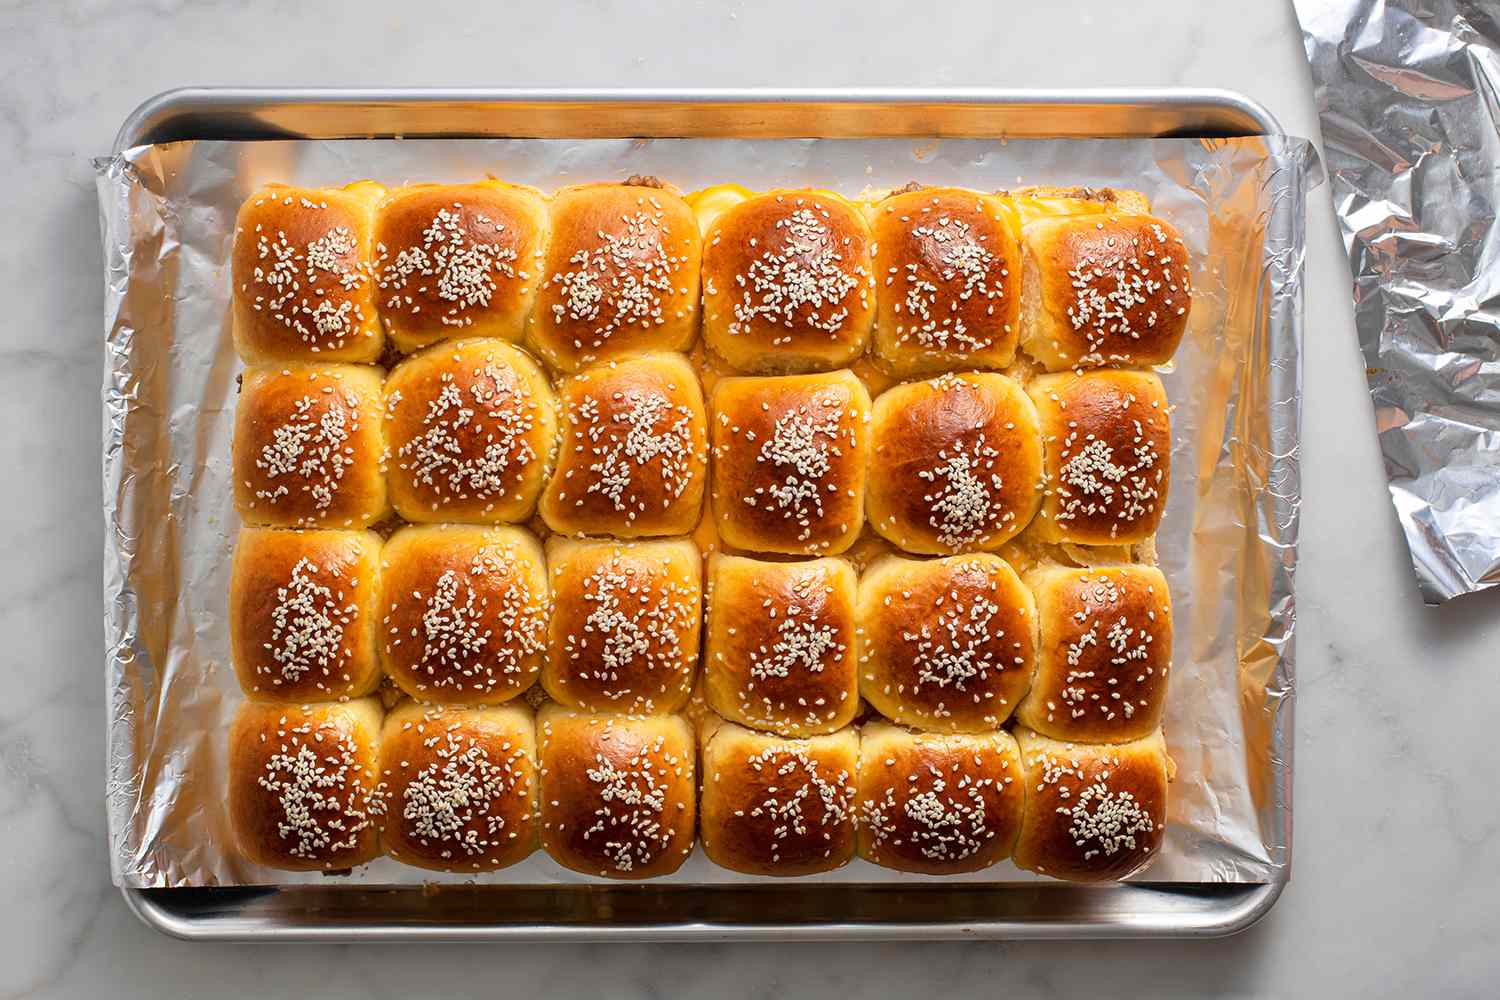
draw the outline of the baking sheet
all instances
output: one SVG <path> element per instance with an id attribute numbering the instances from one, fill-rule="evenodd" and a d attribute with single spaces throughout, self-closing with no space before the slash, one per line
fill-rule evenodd
<path id="1" fill-rule="evenodd" d="M 1272 882 L 1288 862 L 1293 595 L 1297 524 L 1300 292 L 1304 195 L 1318 168 L 1304 140 L 1264 137 L 1226 140 L 647 140 L 199 141 L 133 149 L 98 162 L 107 274 L 105 405 L 106 603 L 110 685 L 109 810 L 114 880 L 130 887 L 321 882 L 326 875 L 277 872 L 248 865 L 234 853 L 224 805 L 225 733 L 240 696 L 227 655 L 227 576 L 237 524 L 227 475 L 238 363 L 230 340 L 227 262 L 235 213 L 241 200 L 264 181 L 327 186 L 367 176 L 385 183 L 468 180 L 488 173 L 544 188 L 652 172 L 687 190 L 717 182 L 830 187 L 851 195 L 913 180 L 988 189 L 1035 183 L 1138 187 L 1181 229 L 1196 259 L 1193 324 L 1165 380 L 1174 405 L 1173 483 L 1159 539 L 1160 560 L 1172 586 L 1178 628 L 1165 732 L 1178 769 L 1163 854 L 1139 879 L 1161 882 Z M 383 859 L 345 878 L 358 884 L 411 884 L 432 881 L 538 884 L 588 882 L 541 855 L 488 877 L 433 875 Z M 893 873 L 859 862 L 808 882 L 1030 881 L 1008 863 L 971 875 L 936 879 Z M 749 879 L 714 867 L 698 853 L 664 883 L 735 884 Z"/>

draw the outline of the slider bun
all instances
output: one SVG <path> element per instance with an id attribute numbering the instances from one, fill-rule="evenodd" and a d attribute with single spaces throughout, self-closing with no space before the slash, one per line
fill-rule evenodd
<path id="1" fill-rule="evenodd" d="M 252 367 L 244 373 L 235 419 L 232 456 L 236 510 L 245 524 L 279 527 L 366 528 L 390 513 L 383 464 L 384 449 L 381 371 L 364 365 L 286 365 Z"/>
<path id="2" fill-rule="evenodd" d="M 685 706 L 691 694 L 699 658 L 702 600 L 702 561 L 696 546 L 688 538 L 630 543 L 551 538 L 546 547 L 554 603 L 549 634 L 548 654 L 540 680 L 555 701 L 573 708 L 630 712 L 676 712 Z"/>
<path id="3" fill-rule="evenodd" d="M 236 675 L 243 691 L 254 699 L 297 702 L 354 698 L 374 692 L 382 676 L 377 650 L 379 570 L 382 539 L 371 531 L 282 531 L 245 527 L 239 534 L 233 557 L 229 595 L 230 642 Z"/>
<path id="4" fill-rule="evenodd" d="M 394 859 L 423 869 L 463 872 L 493 871 L 521 861 L 536 849 L 538 820 L 535 732 L 531 710 L 523 704 L 471 709 L 425 707 L 408 701 L 395 708 L 385 719 L 380 752 L 380 774 L 386 790 L 386 809 L 381 821 L 381 839 L 386 850 Z"/>
<path id="5" fill-rule="evenodd" d="M 803 737 L 830 732 L 849 724 L 858 710 L 855 628 L 856 573 L 848 563 L 834 557 L 805 562 L 770 563 L 718 553 L 709 561 L 710 586 L 706 627 L 705 696 L 711 708 L 726 719 L 787 736 Z"/>
<path id="6" fill-rule="evenodd" d="M 982 553 L 923 561 L 887 556 L 875 563 L 861 578 L 859 593 L 860 649 L 860 693 L 878 712 L 899 723 L 946 732 L 975 732 L 996 729 L 1009 718 L 1030 685 L 1036 653 L 1036 609 L 1031 595 L 1010 565 L 998 556 Z"/>
<path id="7" fill-rule="evenodd" d="M 1014 737 L 1003 731 L 965 735 L 918 733 L 883 722 L 865 724 L 861 733 L 858 787 L 860 856 L 878 865 L 902 871 L 938 875 L 982 870 L 1009 856 L 1020 830 L 1025 792 L 1019 750 Z"/>
<path id="8" fill-rule="evenodd" d="M 1037 377 L 1027 388 L 1039 416 L 1045 456 L 1047 488 L 1033 529 L 1042 541 L 1095 545 L 1124 545 L 1144 541 L 1155 533 L 1165 506 L 1170 475 L 1171 439 L 1167 398 L 1159 377 L 1149 373 L 1109 370 Z"/>
<path id="9" fill-rule="evenodd" d="M 528 343 L 551 367 L 573 373 L 594 362 L 641 352 L 687 350 L 697 337 L 701 240 L 696 218 L 676 191 L 647 178 L 638 184 L 590 184 L 564 188 L 553 196 L 550 211 L 551 232 L 536 302 L 528 326 Z"/>
<path id="10" fill-rule="evenodd" d="M 1122 742 L 1144 738 L 1159 726 L 1165 706 L 1172 649 L 1173 619 L 1167 582 L 1161 571 L 1146 565 L 1089 568 L 1043 567 L 1028 574 L 1027 581 L 1036 597 L 1040 631 L 1038 667 L 1032 688 L 1016 712 L 1020 724 L 1055 739 L 1096 742 Z"/>
<path id="11" fill-rule="evenodd" d="M 342 188 L 310 189 L 270 184 L 251 195 L 239 210 L 231 256 L 234 342 L 246 364 L 304 361 L 361 362 L 374 361 L 382 352 L 384 341 L 376 311 L 374 282 L 370 279 L 371 241 L 375 206 L 385 189 L 365 180 Z"/>
<path id="12" fill-rule="evenodd" d="M 386 671 L 401 690 L 417 701 L 450 704 L 498 704 L 512 699 L 534 683 L 543 658 L 549 600 L 542 548 L 531 534 L 519 528 L 454 525 L 406 526 L 391 536 L 384 549 L 381 606 L 384 610 L 381 652 Z"/>
<path id="13" fill-rule="evenodd" d="M 538 723 L 540 745 L 542 846 L 557 863 L 580 873 L 623 879 L 644 879 L 676 872 L 692 849 L 695 835 L 696 749 L 691 727 L 679 716 L 594 715 L 550 704 L 539 710 Z"/>
<path id="14" fill-rule="evenodd" d="M 553 391 L 542 369 L 523 351 L 497 340 L 467 340 L 436 345 L 402 362 L 390 374 L 385 385 L 388 483 L 393 504 L 404 519 L 416 522 L 465 521 L 489 523 L 523 521 L 532 515 L 553 461 L 558 419 Z"/>
<path id="15" fill-rule="evenodd" d="M 846 369 L 830 373 L 795 376 L 726 378 L 716 384 L 711 400 L 712 500 L 719 535 L 728 546 L 749 551 L 794 554 L 831 554 L 844 551 L 855 542 L 864 524 L 864 497 L 869 448 L 870 399 L 861 381 Z"/>
<path id="16" fill-rule="evenodd" d="M 559 389 L 563 415 L 556 467 L 541 500 L 538 513 L 549 528 L 560 535 L 607 534 L 622 537 L 687 534 L 699 523 L 707 470 L 706 415 L 698 377 L 681 354 L 652 354 L 601 364 L 565 381 Z"/>
<path id="17" fill-rule="evenodd" d="M 385 327 L 397 348 L 407 352 L 453 337 L 490 337 L 519 342 L 536 293 L 547 226 L 546 203 L 537 191 L 491 179 L 471 184 L 414 184 L 392 191 L 378 206 L 375 223 L 373 269 L 379 311 Z"/>
<path id="18" fill-rule="evenodd" d="M 970 373 L 893 386 L 877 398 L 873 407 L 871 464 L 867 492 L 867 518 L 878 533 L 898 547 L 913 553 L 938 554 L 998 548 L 1028 525 L 1040 502 L 1042 453 L 1035 407 L 1018 384 L 1006 376 L 990 373 Z"/>
<path id="19" fill-rule="evenodd" d="M 874 262 L 878 308 L 873 351 L 881 367 L 900 376 L 926 375 L 957 368 L 1005 369 L 1014 360 L 1019 330 L 1021 264 L 1015 220 L 1002 198 L 954 188 L 925 188 L 890 195 L 871 207 L 873 237 L 877 248 Z"/>
<path id="20" fill-rule="evenodd" d="M 763 373 L 827 370 L 847 365 L 863 352 L 875 314 L 870 228 L 861 210 L 833 192 L 787 190 L 750 197 L 719 213 L 706 228 L 703 253 L 704 333 L 706 345 L 731 366 L 742 371 Z"/>
<path id="21" fill-rule="evenodd" d="M 1150 366 L 1170 361 L 1187 327 L 1191 298 L 1188 251 L 1178 231 L 1165 221 L 1148 215 L 1107 214 L 1039 218 L 1022 227 L 1024 259 L 1020 345 L 1050 372 L 1109 365 Z"/>
<path id="22" fill-rule="evenodd" d="M 751 875 L 794 876 L 835 870 L 854 856 L 856 837 L 855 787 L 859 756 L 859 734 L 851 728 L 807 739 L 788 739 L 755 732 L 733 724 L 722 724 L 704 742 L 701 820 L 705 854 L 720 867 Z"/>
<path id="23" fill-rule="evenodd" d="M 346 702 L 297 706 L 246 701 L 241 704 L 231 724 L 228 747 L 228 807 L 230 823 L 241 854 L 255 864 L 286 870 L 341 870 L 371 861 L 379 854 L 375 820 L 379 812 L 378 759 L 382 717 L 379 699 L 370 697 Z"/>
<path id="24" fill-rule="evenodd" d="M 1146 867 L 1159 849 L 1165 833 L 1167 789 L 1170 765 L 1160 729 L 1135 742 L 1105 746 L 1054 741 L 1022 727 L 1014 732 L 1021 750 L 1026 786 L 1026 801 L 1021 831 L 1012 856 L 1017 867 L 1071 881 L 1100 881 L 1125 879 Z"/>

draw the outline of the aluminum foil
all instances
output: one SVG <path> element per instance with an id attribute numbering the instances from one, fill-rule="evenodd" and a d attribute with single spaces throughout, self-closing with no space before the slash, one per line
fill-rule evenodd
<path id="1" fill-rule="evenodd" d="M 1174 404 L 1172 482 L 1157 547 L 1175 599 L 1177 639 L 1165 732 L 1177 767 L 1164 850 L 1140 879 L 1167 882 L 1264 882 L 1282 879 L 1289 861 L 1294 595 L 1299 498 L 1300 325 L 1305 191 L 1319 173 L 1308 143 L 1279 137 L 1229 140 L 898 141 L 894 140 L 520 140 L 187 142 L 138 148 L 97 161 L 107 280 L 104 403 L 105 585 L 109 700 L 108 808 L 114 881 L 130 887 L 308 883 L 326 877 L 258 869 L 236 855 L 225 809 L 226 732 L 240 696 L 230 662 L 226 615 L 230 555 L 238 526 L 230 490 L 230 441 L 239 365 L 231 343 L 228 262 L 236 207 L 261 182 L 332 185 L 367 176 L 392 185 L 419 180 L 456 181 L 491 174 L 549 189 L 573 182 L 655 173 L 688 190 L 727 179 L 755 186 L 827 186 L 851 194 L 917 180 L 994 189 L 1029 183 L 1127 187 L 1143 190 L 1184 235 L 1195 261 L 1192 325 L 1165 381 Z M 499 885 L 588 882 L 538 854 L 518 866 L 477 880 Z M 382 859 L 345 878 L 361 885 L 475 880 L 472 876 L 437 876 Z M 808 878 L 820 882 L 926 881 L 856 862 L 837 872 Z M 745 881 L 712 865 L 699 853 L 668 881 L 686 885 Z M 1030 881 L 1009 863 L 962 878 L 978 882 Z"/>
<path id="2" fill-rule="evenodd" d="M 1500 583 L 1500 230 L 1500 173 L 1500 4 L 1433 0 L 1295 0 L 1312 69 L 1335 208 L 1352 268 L 1356 322 L 1390 494 L 1407 539 L 1421 595 L 1431 605 Z"/>

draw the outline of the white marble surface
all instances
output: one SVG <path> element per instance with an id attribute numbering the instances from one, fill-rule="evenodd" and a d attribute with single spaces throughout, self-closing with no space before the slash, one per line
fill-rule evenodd
<path id="1" fill-rule="evenodd" d="M 1348 283 L 1325 188 L 1317 192 L 1309 234 L 1303 537 L 1294 881 L 1268 919 L 1238 937 L 1212 942 L 1115 943 L 417 948 L 194 946 L 168 940 L 136 923 L 109 882 L 103 824 L 100 430 L 101 278 L 90 156 L 106 151 L 119 122 L 144 97 L 181 84 L 684 86 L 808 85 L 1209 86 L 1237 89 L 1267 104 L 1291 132 L 1316 134 L 1309 80 L 1292 11 L 1279 0 L 905 4 L 868 0 L 857 20 L 808 3 L 536 3 L 509 14 L 499 3 L 375 0 L 361 3 L 0 0 L 0 232 L 0 428 L 0 553 L 0 628 L 5 695 L 0 708 L 0 996 L 422 996 L 476 992 L 505 995 L 933 995 L 1069 996 L 1102 991 L 1126 995 L 1493 995 L 1500 980 L 1500 802 L 1489 759 L 1500 695 L 1492 650 L 1500 632 L 1500 592 L 1434 610 L 1420 606 L 1380 471 L 1353 333 Z"/>

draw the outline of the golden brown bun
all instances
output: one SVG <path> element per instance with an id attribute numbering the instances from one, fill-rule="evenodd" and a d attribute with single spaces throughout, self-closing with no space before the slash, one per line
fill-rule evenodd
<path id="1" fill-rule="evenodd" d="M 1021 266 L 1014 216 L 997 197 L 955 188 L 924 188 L 887 197 L 871 207 L 878 309 L 874 339 L 874 355 L 884 368 L 900 376 L 925 375 L 958 368 L 1005 368 L 1013 362 L 1018 338 Z"/>
<path id="2" fill-rule="evenodd" d="M 836 554 L 852 546 L 863 526 L 865 482 L 869 448 L 870 399 L 861 381 L 847 369 L 831 373 L 780 377 L 725 378 L 717 383 L 711 398 L 710 437 L 713 458 L 711 495 L 718 533 L 727 545 L 748 551 L 794 554 Z"/>
<path id="3" fill-rule="evenodd" d="M 1044 448 L 1047 489 L 1033 529 L 1042 541 L 1098 545 L 1124 545 L 1143 541 L 1155 533 L 1166 503 L 1170 472 L 1171 440 L 1167 397 L 1158 376 L 1148 373 L 1111 370 L 1037 377 L 1027 388 L 1039 416 Z"/>
<path id="4" fill-rule="evenodd" d="M 351 362 L 374 361 L 384 349 L 370 270 L 374 207 L 384 192 L 379 185 L 365 181 L 337 189 L 310 189 L 271 184 L 252 194 L 239 211 L 231 257 L 235 345 L 245 363 L 278 363 L 298 361 Z"/>
<path id="5" fill-rule="evenodd" d="M 1036 609 L 1031 595 L 1009 564 L 998 556 L 982 553 L 922 561 L 887 556 L 870 567 L 861 579 L 859 592 L 860 652 L 860 693 L 881 714 L 903 724 L 947 732 L 974 732 L 996 729 L 1008 719 L 1028 689 L 1036 659 Z"/>
<path id="6" fill-rule="evenodd" d="M 707 856 L 721 867 L 752 875 L 794 876 L 834 870 L 846 864 L 854 855 L 856 836 L 855 786 L 859 752 L 858 733 L 852 728 L 808 739 L 790 739 L 758 733 L 733 724 L 722 724 L 704 743 L 701 815 L 702 842 Z"/>
<path id="7" fill-rule="evenodd" d="M 242 690 L 251 698 L 291 702 L 320 701 L 357 697 L 373 692 L 382 680 L 377 650 L 379 574 L 382 539 L 371 531 L 282 531 L 249 527 L 241 529 L 233 556 L 229 594 L 230 643 L 236 674 Z"/>
<path id="8" fill-rule="evenodd" d="M 648 351 L 686 350 L 697 337 L 702 240 L 695 217 L 679 195 L 666 187 L 625 184 L 588 184 L 561 189 L 553 196 L 550 212 L 550 240 L 541 276 L 542 282 L 528 327 L 528 342 L 553 368 L 572 373 L 593 362 Z"/>
<path id="9" fill-rule="evenodd" d="M 612 878 L 642 879 L 676 872 L 692 849 L 695 835 L 696 749 L 692 730 L 680 716 L 648 716 L 596 715 L 549 704 L 540 709 L 537 721 L 540 741 L 542 846 L 556 862 L 575 871 Z"/>
<path id="10" fill-rule="evenodd" d="M 696 675 L 700 642 L 702 595 L 702 561 L 696 546 L 688 539 L 630 543 L 552 538 L 546 548 L 554 603 L 542 683 L 552 698 L 568 707 L 641 713 L 674 713 L 687 705 Z"/>
<path id="11" fill-rule="evenodd" d="M 531 711 L 525 704 L 471 709 L 426 707 L 407 701 L 392 711 L 385 720 L 380 749 L 380 774 L 386 790 L 386 809 L 380 824 L 383 847 L 396 860 L 424 869 L 465 872 L 498 870 L 524 859 L 536 849 L 538 821 L 535 730 Z"/>
<path id="12" fill-rule="evenodd" d="M 1188 252 L 1179 232 L 1167 222 L 1148 215 L 1108 214 L 1041 218 L 1023 227 L 1023 274 L 1021 341 L 1024 351 L 1050 371 L 1118 364 L 1148 367 L 1170 361 L 1186 329 L 1191 299 Z"/>
<path id="13" fill-rule="evenodd" d="M 871 465 L 867 491 L 867 516 L 877 532 L 898 547 L 914 553 L 934 554 L 997 549 L 1029 524 L 1040 502 L 1042 455 L 1035 407 L 1016 382 L 998 373 L 971 373 L 893 386 L 877 398 L 873 408 Z"/>
<path id="14" fill-rule="evenodd" d="M 241 853 L 253 863 L 286 870 L 338 870 L 366 863 L 380 854 L 375 822 L 382 806 L 378 787 L 378 760 L 382 715 L 379 699 L 372 697 L 346 702 L 299 706 L 246 701 L 240 705 L 230 729 L 228 749 L 228 805 L 230 821 Z"/>
<path id="15" fill-rule="evenodd" d="M 709 705 L 724 718 L 785 736 L 802 737 L 831 732 L 851 722 L 858 708 L 855 626 L 856 575 L 849 563 L 834 557 L 805 562 L 773 563 L 720 554 L 709 560 L 710 584 L 706 628 L 705 693 Z"/>
<path id="16" fill-rule="evenodd" d="M 748 372 L 785 372 L 827 370 L 847 365 L 863 352 L 875 313 L 870 228 L 861 210 L 832 192 L 787 190 L 751 197 L 730 207 L 711 222 L 704 235 L 703 266 L 704 334 L 706 345 L 736 369 Z"/>
<path id="17" fill-rule="evenodd" d="M 1031 691 L 1016 711 L 1020 723 L 1051 738 L 1095 742 L 1122 742 L 1142 738 L 1158 727 L 1164 711 L 1172 649 L 1173 623 L 1167 580 L 1157 568 L 1139 565 L 1083 569 L 1052 567 L 1036 569 L 1026 577 L 1036 598 L 1040 632 L 1038 666 Z"/>
<path id="18" fill-rule="evenodd" d="M 384 449 L 381 370 L 357 365 L 293 365 L 253 367 L 245 371 L 237 407 L 232 451 L 236 509 L 244 523 L 280 527 L 366 528 L 390 513 L 383 463 Z"/>
<path id="19" fill-rule="evenodd" d="M 865 724 L 861 733 L 858 790 L 860 856 L 883 867 L 924 874 L 949 874 L 981 870 L 1009 856 L 1020 829 L 1025 793 L 1019 752 L 1015 739 L 1005 731 L 965 735 L 918 733 L 883 722 Z"/>
<path id="20" fill-rule="evenodd" d="M 492 337 L 514 342 L 521 339 L 536 293 L 547 228 L 547 204 L 537 191 L 491 179 L 471 184 L 417 184 L 394 190 L 379 205 L 375 216 L 373 269 L 378 311 L 395 347 L 408 352 L 438 341 L 458 337 Z"/>
<path id="21" fill-rule="evenodd" d="M 1084 881 L 1121 880 L 1141 870 L 1151 861 L 1164 838 L 1169 764 L 1160 729 L 1135 742 L 1104 746 L 1054 741 L 1022 727 L 1014 731 L 1021 750 L 1026 786 L 1026 801 L 1021 831 L 1012 856 L 1016 866 L 1060 879 Z"/>
<path id="22" fill-rule="evenodd" d="M 531 516 L 551 468 L 557 433 L 556 403 L 549 383 L 541 368 L 524 352 L 498 340 L 466 340 L 436 345 L 404 361 L 391 372 L 385 385 L 389 488 L 393 505 L 405 520 L 418 522 L 467 521 L 486 523 L 523 521 Z"/>
<path id="23" fill-rule="evenodd" d="M 383 554 L 381 605 L 384 611 L 381 653 L 386 671 L 403 692 L 420 701 L 449 704 L 497 704 L 510 700 L 532 685 L 541 667 L 549 603 L 542 548 L 531 534 L 519 528 L 453 525 L 405 526 L 388 539 Z"/>
<path id="24" fill-rule="evenodd" d="M 539 513 L 550 530 L 562 534 L 606 534 L 622 537 L 687 534 L 698 525 L 705 488 L 707 453 L 706 413 L 697 375 L 681 354 L 653 354 L 598 365 L 564 382 L 559 391 L 563 414 L 556 467 L 540 502 Z"/>

